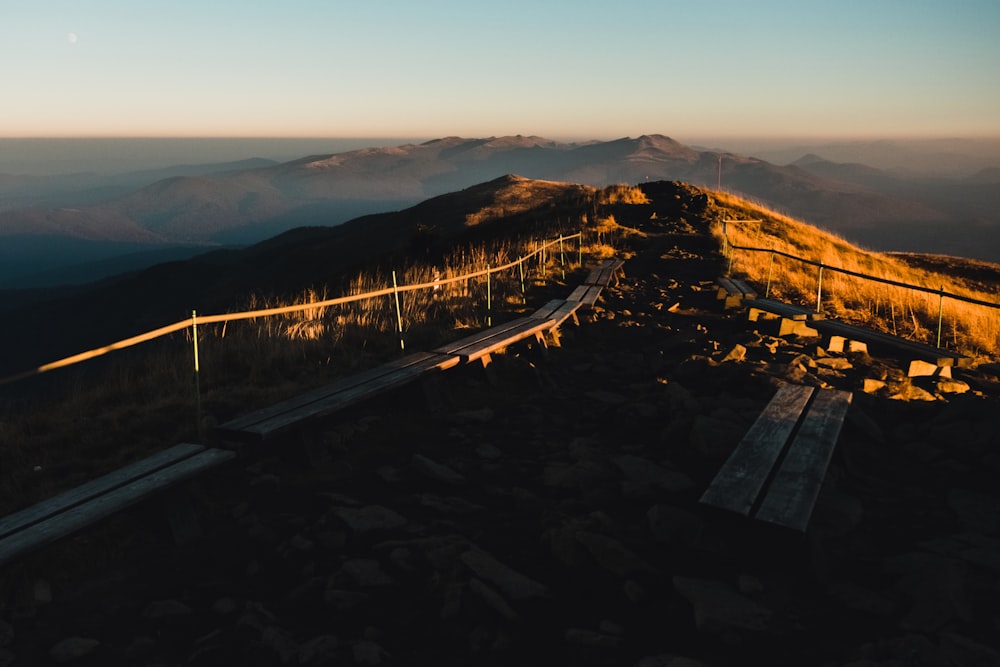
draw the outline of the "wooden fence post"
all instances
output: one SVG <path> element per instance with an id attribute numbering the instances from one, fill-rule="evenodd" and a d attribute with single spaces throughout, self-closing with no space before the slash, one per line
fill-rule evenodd
<path id="1" fill-rule="evenodd" d="M 560 248 L 560 263 L 562 275 L 562 279 L 565 280 L 565 257 L 563 240 L 563 236 L 560 232 L 559 240 Z"/>
<path id="2" fill-rule="evenodd" d="M 489 265 L 487 265 L 486 279 L 487 283 L 487 326 L 492 326 L 491 309 L 491 304 L 492 300 L 491 295 L 491 269 Z"/>
<path id="3" fill-rule="evenodd" d="M 519 258 L 518 262 L 518 266 L 520 282 L 520 286 L 522 294 L 522 303 L 526 304 L 526 297 L 524 279 L 523 258 Z"/>

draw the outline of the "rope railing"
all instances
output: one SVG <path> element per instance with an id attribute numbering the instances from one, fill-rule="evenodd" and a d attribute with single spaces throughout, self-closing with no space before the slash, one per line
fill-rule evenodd
<path id="1" fill-rule="evenodd" d="M 863 273 L 836 266 L 826 264 L 821 261 L 800 257 L 777 249 L 738 245 L 732 242 L 728 235 L 728 228 L 724 221 L 723 226 L 724 254 L 728 255 L 730 261 L 728 271 L 732 271 L 735 250 L 765 253 L 771 253 L 772 261 L 776 255 L 819 268 L 818 275 L 816 311 L 820 313 L 822 302 L 822 283 L 824 271 L 830 271 L 869 281 L 938 296 L 939 300 L 937 335 L 937 347 L 941 348 L 943 315 L 943 299 L 948 298 L 979 306 L 1000 310 L 1000 303 L 993 302 L 944 291 L 943 287 L 936 289 Z M 770 292 L 771 277 L 769 272 L 766 294 Z"/>
<path id="2" fill-rule="evenodd" d="M 448 284 L 474 279 L 517 267 L 523 267 L 523 263 L 559 244 L 562 254 L 562 262 L 565 266 L 564 246 L 567 240 L 579 239 L 579 249 L 581 264 L 583 232 L 573 234 L 542 242 L 536 249 L 505 264 L 456 276 L 410 285 L 395 285 L 368 292 L 329 299 L 264 309 L 211 315 L 198 315 L 192 311 L 192 317 L 134 336 L 41 365 L 36 368 L 0 379 L 0 386 L 22 380 L 73 365 L 147 342 L 190 328 L 195 332 L 197 326 L 276 316 L 312 309 L 330 307 L 383 296 L 424 289 L 435 289 Z M 401 317 L 397 300 L 397 317 Z M 197 354 L 194 362 L 198 366 Z M 400 334 L 403 326 L 400 320 Z"/>

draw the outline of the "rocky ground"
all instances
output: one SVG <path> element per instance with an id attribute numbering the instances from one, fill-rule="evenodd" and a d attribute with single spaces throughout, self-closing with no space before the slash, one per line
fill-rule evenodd
<path id="1" fill-rule="evenodd" d="M 430 411 L 417 389 L 344 415 L 323 431 L 330 459 L 308 462 L 294 441 L 246 453 L 235 465 L 191 489 L 202 512 L 204 537 L 178 549 L 148 516 L 131 514 L 45 551 L 9 573 L 24 583 L 0 609 L 0 665 L 63 663 L 94 665 L 628 665 L 680 667 L 738 665 L 1000 665 L 1000 412 L 996 377 L 981 371 L 956 372 L 953 382 L 905 379 L 905 362 L 887 357 L 825 353 L 813 339 L 778 338 L 755 330 L 741 311 L 723 312 L 711 287 L 722 263 L 705 231 L 673 218 L 654 220 L 639 206 L 641 235 L 625 240 L 626 275 L 576 327 L 570 322 L 546 355 L 521 347 L 495 359 L 496 385 L 477 367 L 447 372 L 426 388 L 438 410 Z M 772 532 L 700 508 L 697 498 L 782 380 L 851 389 L 855 398 L 807 536 Z"/>

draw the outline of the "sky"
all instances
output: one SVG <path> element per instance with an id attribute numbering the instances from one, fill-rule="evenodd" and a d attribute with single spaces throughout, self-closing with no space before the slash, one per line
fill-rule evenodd
<path id="1" fill-rule="evenodd" d="M 411 137 L 537 135 L 558 140 L 610 139 L 658 132 L 686 141 L 731 137 L 1000 137 L 1000 3 L 995 0 L 714 0 L 571 0 L 419 0 L 86 0 L 0 0 L 0 137 Z"/>

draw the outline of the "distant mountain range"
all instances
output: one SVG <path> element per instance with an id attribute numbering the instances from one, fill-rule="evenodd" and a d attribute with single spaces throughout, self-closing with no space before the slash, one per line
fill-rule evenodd
<path id="1" fill-rule="evenodd" d="M 284 163 L 258 160 L 212 165 L 192 165 L 106 177 L 90 176 L 26 177 L 0 174 L 0 286 L 17 287 L 49 285 L 93 279 L 164 259 L 189 257 L 200 249 L 253 243 L 296 227 L 339 224 L 362 215 L 399 209 L 508 174 L 594 186 L 655 180 L 677 180 L 712 189 L 717 185 L 877 249 L 952 254 L 1000 262 L 1000 166 L 983 170 L 971 178 L 910 177 L 860 164 L 834 162 L 809 154 L 785 166 L 731 153 L 691 148 L 661 134 L 599 142 L 562 143 L 528 135 L 477 139 L 450 137 L 420 143 L 311 156 Z"/>

